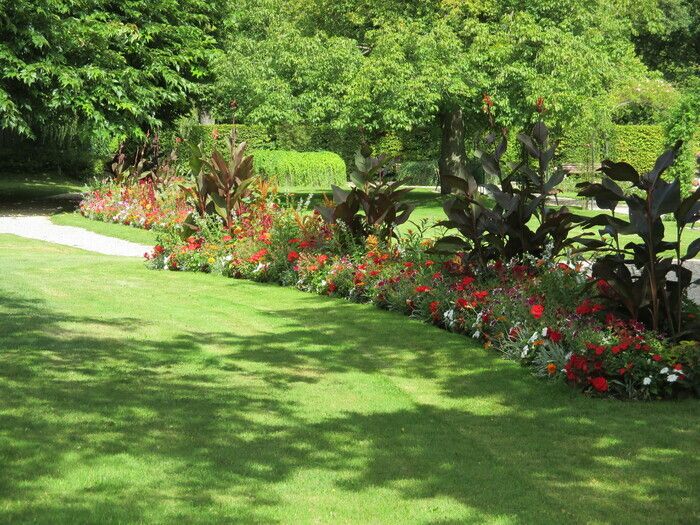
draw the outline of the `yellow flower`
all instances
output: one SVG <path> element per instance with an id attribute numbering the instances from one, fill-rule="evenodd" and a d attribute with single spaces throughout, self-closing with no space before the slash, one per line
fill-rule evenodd
<path id="1" fill-rule="evenodd" d="M 210 257 L 208 260 L 209 263 L 212 264 L 216 261 L 215 260 L 213 257 Z"/>

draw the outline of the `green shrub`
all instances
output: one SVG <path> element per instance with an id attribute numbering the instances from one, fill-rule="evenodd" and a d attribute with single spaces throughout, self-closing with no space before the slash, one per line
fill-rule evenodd
<path id="1" fill-rule="evenodd" d="M 608 158 L 614 161 L 624 161 L 630 164 L 638 171 L 643 173 L 652 169 L 656 159 L 664 150 L 667 143 L 676 141 L 667 139 L 662 126 L 656 125 L 614 125 L 611 130 L 611 137 L 593 136 L 585 129 L 577 129 L 567 132 L 561 140 L 558 151 L 559 159 L 562 164 L 574 164 L 584 171 L 592 173 L 598 168 L 603 158 Z M 697 138 L 690 150 L 700 150 Z"/>
<path id="2" fill-rule="evenodd" d="M 646 172 L 652 169 L 657 158 L 664 150 L 664 131 L 660 126 L 652 125 L 619 125 L 615 127 L 610 160 L 627 162 L 641 172 Z"/>
<path id="3" fill-rule="evenodd" d="M 398 178 L 408 185 L 421 186 L 436 186 L 438 183 L 438 162 L 429 160 L 427 161 L 407 161 L 400 164 L 398 171 Z"/>
<path id="4" fill-rule="evenodd" d="M 256 172 L 265 178 L 284 186 L 305 186 L 329 188 L 331 184 L 342 185 L 346 182 L 346 167 L 342 158 L 335 153 L 322 151 L 318 152 L 302 152 L 278 150 L 259 150 L 254 152 L 254 164 Z"/>
<path id="5" fill-rule="evenodd" d="M 164 148 L 168 149 L 172 148 L 179 149 L 176 140 L 178 136 L 195 144 L 202 143 L 202 150 L 205 155 L 210 154 L 216 142 L 220 150 L 224 150 L 227 146 L 226 140 L 230 133 L 233 126 L 229 124 L 216 124 L 214 125 L 198 125 L 190 126 L 177 132 L 161 133 L 161 143 Z M 275 149 L 275 144 L 272 138 L 264 126 L 254 125 L 236 125 L 238 142 L 247 142 L 249 150 L 268 149 Z M 213 138 L 218 134 L 218 139 Z"/>

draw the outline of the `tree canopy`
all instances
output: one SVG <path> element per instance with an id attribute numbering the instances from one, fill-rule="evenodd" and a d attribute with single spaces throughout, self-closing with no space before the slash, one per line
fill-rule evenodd
<path id="1" fill-rule="evenodd" d="M 91 125 L 132 133 L 144 127 L 157 126 L 187 104 L 188 98 L 195 97 L 200 89 L 197 83 L 208 77 L 207 54 L 215 45 L 217 12 L 207 0 L 124 0 L 117 2 L 106 0 L 0 0 L 0 128 L 9 129 L 30 137 L 39 129 L 71 119 L 78 119 Z"/>
<path id="2" fill-rule="evenodd" d="M 626 93 L 637 93 L 640 85 L 648 90 L 668 88 L 660 75 L 651 73 L 638 57 L 632 39 L 642 17 L 637 6 L 624 1 L 551 0 L 525 3 L 513 0 L 474 2 L 470 0 L 430 0 L 421 2 L 349 0 L 248 0 L 229 4 L 229 29 L 219 64 L 219 91 L 244 100 L 245 116 L 253 121 L 271 123 L 284 121 L 329 122 L 334 126 L 376 132 L 410 130 L 436 122 L 443 128 L 443 160 L 458 158 L 457 164 L 442 169 L 463 175 L 464 151 L 449 151 L 448 144 L 463 144 L 464 128 L 486 124 L 480 114 L 484 93 L 495 103 L 493 113 L 498 124 L 519 129 L 530 121 L 536 99 L 545 99 L 552 126 L 561 129 L 576 123 L 596 126 L 610 121 L 617 108 L 628 105 Z"/>

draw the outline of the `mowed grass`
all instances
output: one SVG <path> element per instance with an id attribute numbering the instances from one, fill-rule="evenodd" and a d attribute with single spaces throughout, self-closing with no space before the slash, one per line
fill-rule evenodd
<path id="1" fill-rule="evenodd" d="M 700 519 L 700 433 L 698 401 L 631 403 L 586 398 L 561 385 L 547 383 L 462 336 L 451 334 L 390 312 L 277 287 L 198 274 L 150 271 L 137 261 L 104 256 L 0 234 L 0 509 L 0 523 L 506 523 L 697 523 Z"/>
<path id="2" fill-rule="evenodd" d="M 52 196 L 65 193 L 80 192 L 84 184 L 77 180 L 61 175 L 50 173 L 34 173 L 30 174 L 22 173 L 8 173 L 4 172 L 0 174 L 0 204 L 9 202 L 13 203 Z"/>
<path id="3" fill-rule="evenodd" d="M 88 219 L 76 212 L 66 212 L 57 214 L 51 216 L 50 219 L 54 224 L 68 226 L 79 227 L 100 234 L 108 236 L 115 237 L 137 243 L 149 245 L 155 245 L 157 236 L 156 232 L 117 223 L 109 223 Z"/>

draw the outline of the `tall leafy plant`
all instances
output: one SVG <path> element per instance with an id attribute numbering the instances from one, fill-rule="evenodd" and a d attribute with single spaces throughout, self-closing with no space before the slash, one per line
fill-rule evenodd
<path id="1" fill-rule="evenodd" d="M 186 181 L 180 184 L 181 189 L 183 190 L 195 208 L 200 217 L 204 217 L 210 211 L 210 196 L 214 193 L 215 189 L 213 184 L 205 171 L 207 165 L 204 160 L 201 145 L 196 145 L 188 142 L 190 152 L 189 165 L 190 171 L 190 175 Z"/>
<path id="2" fill-rule="evenodd" d="M 223 218 L 227 229 L 231 231 L 234 226 L 234 217 L 241 204 L 243 199 L 247 194 L 248 188 L 255 178 L 253 167 L 253 156 L 245 154 L 247 142 L 236 143 L 235 126 L 228 140 L 229 144 L 229 156 L 228 160 L 215 148 L 212 152 L 210 161 L 204 161 L 206 178 L 213 188 L 210 194 L 211 198 L 215 205 L 215 210 Z"/>
<path id="3" fill-rule="evenodd" d="M 590 247 L 600 246 L 599 241 L 582 236 L 572 237 L 571 232 L 582 219 L 564 207 L 554 208 L 547 206 L 547 198 L 563 180 L 564 174 L 560 167 L 555 168 L 551 166 L 558 143 L 549 141 L 549 132 L 544 122 L 538 121 L 529 134 L 520 133 L 517 138 L 524 154 L 520 162 L 506 166 L 502 158 L 507 149 L 507 135 L 504 131 L 499 138 L 494 134 L 488 135 L 485 140 L 488 146 L 496 144 L 492 153 L 477 151 L 485 172 L 500 183 L 483 185 L 485 192 L 490 198 L 473 191 L 470 185 L 457 179 L 449 181 L 458 193 L 444 203 L 444 210 L 448 219 L 440 224 L 456 231 L 461 235 L 449 235 L 437 241 L 434 250 L 449 252 L 460 251 L 483 266 L 489 259 L 498 258 L 507 260 L 528 254 L 537 257 L 547 254 L 554 256 L 578 243 Z"/>
<path id="4" fill-rule="evenodd" d="M 342 222 L 356 238 L 362 238 L 372 233 L 378 234 L 382 239 L 388 239 L 395 235 L 395 228 L 408 220 L 415 207 L 412 203 L 406 201 L 406 196 L 412 189 L 402 188 L 403 182 L 399 180 L 392 180 L 387 177 L 388 171 L 394 160 L 382 155 L 378 157 L 366 157 L 359 151 L 356 156 L 356 170 L 351 176 L 352 187 L 349 191 L 333 185 L 333 201 L 316 208 L 328 224 Z"/>
<path id="5" fill-rule="evenodd" d="M 600 183 L 581 183 L 579 195 L 594 198 L 599 207 L 614 212 L 620 204 L 626 205 L 629 211 L 628 220 L 604 212 L 584 222 L 584 227 L 602 227 L 602 232 L 610 236 L 609 253 L 597 259 L 593 265 L 593 276 L 606 282 L 619 305 L 631 318 L 645 321 L 655 330 L 664 329 L 679 338 L 685 337 L 692 328 L 683 326 L 682 303 L 692 279 L 692 272 L 683 264 L 700 253 L 700 238 L 691 242 L 685 253 L 681 252 L 683 233 L 687 226 L 700 219 L 700 188 L 683 199 L 679 176 L 667 181 L 661 177 L 673 164 L 681 147 L 680 141 L 658 158 L 653 169 L 641 176 L 629 163 L 604 160 L 600 169 L 604 175 Z M 666 241 L 663 215 L 673 215 L 677 237 L 675 241 Z M 621 245 L 621 235 L 633 235 L 636 239 Z M 626 190 L 617 183 L 627 185 Z"/>

